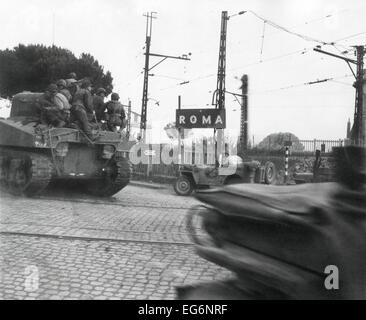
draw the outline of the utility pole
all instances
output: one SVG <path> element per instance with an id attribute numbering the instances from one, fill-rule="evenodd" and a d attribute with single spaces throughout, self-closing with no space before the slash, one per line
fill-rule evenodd
<path id="1" fill-rule="evenodd" d="M 225 90 L 226 90 L 225 86 L 226 66 L 226 49 L 227 27 L 227 21 L 229 20 L 227 11 L 222 11 L 221 20 L 220 40 L 219 51 L 218 67 L 217 82 L 217 87 L 215 93 L 215 105 L 217 109 L 225 109 Z M 224 147 L 224 130 L 220 128 L 217 134 L 216 146 L 215 151 L 216 163 L 218 162 L 218 158 L 221 153 L 225 152 Z"/>
<path id="2" fill-rule="evenodd" d="M 315 51 L 341 59 L 345 61 L 348 65 L 356 81 L 354 85 L 356 89 L 355 100 L 354 121 L 353 126 L 351 132 L 351 139 L 353 144 L 359 146 L 366 146 L 366 132 L 365 134 L 366 127 L 365 118 L 366 114 L 366 110 L 364 110 L 363 101 L 363 84 L 364 80 L 363 78 L 364 74 L 363 70 L 364 66 L 365 46 L 355 46 L 356 54 L 356 60 L 321 50 L 320 48 L 314 48 L 314 52 Z M 350 64 L 356 65 L 356 74 L 354 71 Z"/>
<path id="3" fill-rule="evenodd" d="M 146 130 L 147 114 L 148 92 L 148 86 L 149 72 L 158 65 L 167 59 L 190 60 L 187 55 L 178 56 L 171 56 L 162 54 L 158 54 L 150 53 L 151 40 L 152 28 L 152 20 L 157 18 L 153 16 L 157 12 L 151 12 L 143 16 L 147 16 L 146 29 L 145 56 L 144 78 L 143 87 L 142 105 L 141 114 L 140 132 L 141 136 L 141 141 L 145 143 L 146 137 Z M 149 60 L 150 56 L 160 57 L 164 59 L 162 59 L 151 67 L 149 67 Z M 188 55 L 191 55 L 190 52 Z"/>
<path id="4" fill-rule="evenodd" d="M 127 123 L 126 132 L 128 140 L 130 138 L 131 130 L 131 102 L 129 99 L 127 110 L 128 108 L 127 119 Z"/>
<path id="5" fill-rule="evenodd" d="M 220 43 L 219 50 L 218 71 L 217 78 L 216 101 L 216 108 L 221 109 L 225 109 L 225 86 L 226 64 L 226 47 L 227 27 L 228 15 L 226 10 L 222 12 L 221 20 Z"/>
<path id="6" fill-rule="evenodd" d="M 356 46 L 357 66 L 357 72 L 356 81 L 355 88 L 356 86 L 355 106 L 354 119 L 354 123 L 352 131 L 352 138 L 355 142 L 355 145 L 366 146 L 365 133 L 365 126 L 366 128 L 365 119 L 365 111 L 363 105 L 363 73 L 364 63 L 363 61 L 365 53 L 365 49 L 364 46 Z"/>
<path id="7" fill-rule="evenodd" d="M 148 91 L 148 85 L 149 67 L 150 47 L 151 43 L 152 25 L 152 19 L 157 19 L 152 15 L 156 12 L 146 13 L 147 20 L 146 21 L 146 30 L 145 53 L 145 65 L 144 69 L 143 92 L 142 100 L 141 119 L 140 127 L 141 131 L 141 140 L 145 142 L 146 128 L 147 109 Z"/>
<path id="8" fill-rule="evenodd" d="M 242 93 L 241 114 L 240 135 L 240 152 L 246 151 L 248 148 L 248 141 L 249 143 L 248 136 L 248 95 L 247 97 L 248 91 L 248 75 L 244 74 L 241 79 L 242 83 L 241 90 L 242 88 Z"/>

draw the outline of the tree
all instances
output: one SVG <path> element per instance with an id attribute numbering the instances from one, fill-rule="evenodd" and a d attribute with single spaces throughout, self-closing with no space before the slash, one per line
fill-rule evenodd
<path id="1" fill-rule="evenodd" d="M 94 88 L 104 87 L 109 94 L 113 88 L 112 83 L 113 79 L 109 70 L 105 73 L 103 67 L 99 63 L 92 55 L 84 53 L 78 58 L 70 51 L 66 49 L 54 46 L 48 47 L 41 45 L 24 45 L 20 44 L 12 49 L 0 50 L 0 92 L 3 97 L 12 96 L 17 93 L 23 91 L 42 92 L 50 83 L 54 83 L 59 79 L 65 79 L 70 72 L 75 72 L 79 79 L 88 77 L 92 82 Z"/>
<path id="2" fill-rule="evenodd" d="M 299 138 L 294 135 L 294 134 L 286 132 L 287 133 L 283 133 L 279 132 L 281 133 L 274 133 L 269 135 L 262 140 L 257 146 L 258 149 L 267 150 L 282 150 L 285 148 L 284 143 L 285 145 L 285 141 L 292 141 L 292 143 L 291 150 L 296 151 L 302 151 L 304 150 L 304 146 L 299 142 Z"/>

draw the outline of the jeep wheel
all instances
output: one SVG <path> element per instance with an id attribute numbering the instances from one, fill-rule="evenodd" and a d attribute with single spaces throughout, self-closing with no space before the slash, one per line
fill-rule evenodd
<path id="1" fill-rule="evenodd" d="M 183 196 L 187 196 L 191 194 L 194 189 L 194 183 L 191 178 L 182 175 L 178 177 L 174 184 L 174 190 L 178 195 Z"/>
<path id="2" fill-rule="evenodd" d="M 270 185 L 275 184 L 276 180 L 277 172 L 275 165 L 273 162 L 267 162 L 265 165 L 265 183 Z"/>
<path id="3" fill-rule="evenodd" d="M 230 176 L 225 180 L 224 185 L 228 185 L 237 184 L 243 183 L 243 179 L 242 179 L 238 176 Z"/>

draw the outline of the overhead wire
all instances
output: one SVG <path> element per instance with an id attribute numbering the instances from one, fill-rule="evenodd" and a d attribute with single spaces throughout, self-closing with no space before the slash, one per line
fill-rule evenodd
<path id="1" fill-rule="evenodd" d="M 337 50 L 343 54 L 336 46 L 335 44 L 340 41 L 346 39 L 359 35 L 364 33 L 360 33 L 353 35 L 330 42 L 328 42 L 304 35 L 290 30 L 282 26 L 281 26 L 274 22 L 259 15 L 250 9 L 248 12 L 252 13 L 256 17 L 263 21 L 263 26 L 261 47 L 260 54 L 260 61 L 239 67 L 229 69 L 226 71 L 232 71 L 260 64 L 266 62 L 268 62 L 290 56 L 291 55 L 299 53 L 304 54 L 308 52 L 313 47 L 298 50 L 274 57 L 264 60 L 262 60 L 263 49 L 264 43 L 265 29 L 265 25 L 268 24 L 277 29 L 283 31 L 301 38 L 306 41 L 310 41 L 319 43 L 323 45 L 330 45 L 334 46 Z M 160 90 L 164 90 L 185 84 L 194 82 L 198 80 L 209 78 L 216 75 L 211 73 L 207 75 L 194 78 L 184 83 L 180 83 Z M 322 19 L 327 18 L 332 15 L 328 15 Z"/>
<path id="2" fill-rule="evenodd" d="M 340 81 L 339 81 L 332 79 L 333 80 L 329 80 L 335 83 L 342 84 L 344 85 L 353 87 L 353 84 Z"/>
<path id="3" fill-rule="evenodd" d="M 310 48 L 306 48 L 294 51 L 277 56 L 273 57 L 257 62 L 250 63 L 239 67 L 231 68 L 227 69 L 227 71 L 234 71 L 245 68 L 273 61 L 279 59 L 283 58 L 296 54 L 301 53 L 299 54 L 304 54 L 308 52 L 314 48 L 312 47 L 308 47 Z M 210 73 L 205 75 L 190 79 L 189 82 L 190 83 L 201 80 L 216 76 L 218 74 L 214 73 Z M 161 90 L 165 90 L 167 89 L 176 87 L 181 85 L 180 83 L 175 85 L 160 89 Z"/>
<path id="4" fill-rule="evenodd" d="M 330 81 L 337 82 L 337 79 L 341 79 L 353 76 L 352 74 L 347 74 L 345 75 L 332 77 L 330 78 L 319 79 L 312 81 L 302 83 L 298 84 L 294 84 L 285 86 L 278 88 L 271 89 L 259 91 L 253 91 L 249 93 L 249 95 L 261 93 L 265 93 L 277 91 L 290 89 L 303 86 L 313 85 Z"/>
<path id="5" fill-rule="evenodd" d="M 164 75 L 154 74 L 150 74 L 150 76 L 152 76 L 156 77 L 169 79 L 176 80 L 184 81 L 186 79 L 182 78 L 180 78 Z"/>
<path id="6" fill-rule="evenodd" d="M 298 50 L 274 57 L 264 60 L 262 60 L 265 32 L 265 27 L 267 23 L 272 27 L 298 37 L 306 41 L 316 42 L 323 45 L 331 45 L 338 51 L 342 54 L 348 53 L 347 50 L 342 52 L 336 45 L 337 42 L 344 41 L 349 39 L 366 33 L 366 32 L 362 32 L 344 37 L 331 42 L 327 41 L 320 40 L 315 38 L 292 31 L 272 21 L 261 16 L 255 12 L 251 10 L 247 11 L 254 15 L 254 16 L 263 21 L 263 26 L 261 46 L 260 55 L 260 61 L 253 63 L 245 65 L 245 66 L 228 69 L 228 71 L 232 71 L 272 61 L 293 55 L 299 53 L 304 54 L 308 52 L 313 47 Z M 215 76 L 215 73 L 210 73 L 210 74 L 202 76 L 197 77 L 187 81 L 185 81 L 175 85 L 160 89 L 160 90 L 165 90 L 197 81 Z M 333 15 L 328 15 L 325 17 L 314 21 L 318 21 L 323 19 L 328 18 Z M 342 46 L 348 49 L 345 45 L 338 44 L 338 46 Z M 334 79 L 327 79 L 324 81 L 329 81 Z"/>
<path id="7" fill-rule="evenodd" d="M 361 32 L 347 36 L 336 40 L 334 42 L 346 41 L 352 38 L 356 37 L 360 35 L 366 34 L 366 31 L 362 31 L 364 32 Z"/>
<path id="8" fill-rule="evenodd" d="M 259 19 L 265 22 L 271 26 L 275 28 L 283 31 L 298 37 L 302 38 L 303 40 L 315 42 L 325 45 L 330 44 L 330 42 L 328 42 L 321 40 L 308 36 L 292 31 L 274 22 L 259 15 L 255 12 L 251 10 L 247 11 L 255 16 Z"/>
<path id="9" fill-rule="evenodd" d="M 265 31 L 266 21 L 264 21 L 263 24 L 262 38 L 261 43 L 260 57 L 260 61 L 262 61 L 263 48 L 264 44 Z"/>

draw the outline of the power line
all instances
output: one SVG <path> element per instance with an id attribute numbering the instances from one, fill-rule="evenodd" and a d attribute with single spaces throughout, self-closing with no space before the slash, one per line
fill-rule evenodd
<path id="1" fill-rule="evenodd" d="M 251 13 L 256 17 L 264 22 L 281 31 L 291 34 L 300 38 L 307 41 L 310 41 L 319 43 L 323 45 L 333 45 L 338 42 L 350 39 L 366 33 L 366 31 L 354 34 L 332 41 L 329 42 L 321 40 L 308 36 L 292 31 L 274 22 L 259 15 L 250 9 L 248 12 Z M 333 15 L 328 15 L 324 18 L 328 18 Z M 344 45 L 338 44 L 342 47 Z"/>
<path id="2" fill-rule="evenodd" d="M 290 30 L 268 19 L 264 18 L 253 11 L 251 10 L 247 11 L 251 13 L 259 19 L 263 21 L 268 24 L 274 28 L 281 30 L 295 36 L 299 37 L 304 40 L 309 41 L 320 43 L 320 44 L 325 45 L 330 44 L 330 42 L 327 42 L 304 35 Z"/>
<path id="3" fill-rule="evenodd" d="M 338 42 L 347 40 L 358 36 L 364 34 L 366 34 L 366 31 L 362 32 L 361 32 L 354 34 L 353 34 L 349 36 L 344 37 L 336 40 L 333 42 Z"/>
<path id="4" fill-rule="evenodd" d="M 174 77 L 165 75 L 153 74 L 148 75 L 151 76 L 162 78 L 170 79 L 175 80 L 183 81 L 186 79 Z"/>
<path id="5" fill-rule="evenodd" d="M 333 14 L 327 14 L 327 15 L 322 17 L 309 20 L 301 23 L 302 24 L 297 24 L 291 27 L 295 27 L 303 25 L 308 25 L 312 23 L 321 21 L 332 17 L 335 15 L 349 11 L 351 10 L 347 9 L 343 9 L 338 11 Z M 201 51 L 195 52 L 195 56 L 208 53 L 209 52 L 211 52 L 207 50 L 203 50 Z M 279 32 L 283 30 L 278 30 L 276 31 L 275 31 L 267 33 L 267 36 L 279 33 Z M 237 44 L 241 43 L 243 41 L 238 41 Z M 262 38 L 262 37 L 263 36 L 259 37 Z M 268 21 L 267 19 L 266 21 Z"/>
<path id="6" fill-rule="evenodd" d="M 299 50 L 294 51 L 284 54 L 270 58 L 257 62 L 252 63 L 242 66 L 228 69 L 227 71 L 234 71 L 245 68 L 269 62 L 296 54 L 301 53 L 299 54 L 304 54 L 309 52 L 314 48 L 312 47 L 308 47 L 310 48 L 306 48 Z M 188 82 L 190 83 L 201 80 L 209 78 L 216 76 L 216 74 L 212 73 L 205 75 L 194 78 L 193 78 Z M 164 90 L 176 87 L 181 85 L 180 83 L 175 85 L 174 85 L 164 88 L 163 88 L 159 90 Z"/>
<path id="7" fill-rule="evenodd" d="M 255 62 L 238 67 L 228 69 L 228 71 L 234 71 L 245 68 L 269 62 L 287 57 L 293 55 L 300 53 L 302 55 L 309 52 L 313 48 L 311 47 L 307 48 L 306 48 L 294 51 L 277 56 L 272 57 L 267 59 L 256 62 Z"/>
<path id="8" fill-rule="evenodd" d="M 329 80 L 335 83 L 342 84 L 344 85 L 353 87 L 353 84 L 340 81 L 339 81 L 332 79 L 333 80 Z"/>
<path id="9" fill-rule="evenodd" d="M 321 21 L 327 19 L 328 19 L 334 16 L 334 15 L 338 15 L 345 12 L 350 11 L 349 9 L 343 9 L 338 11 L 333 14 L 328 14 L 325 16 L 324 16 L 317 18 L 306 21 L 292 26 L 290 27 L 293 28 L 304 25 L 308 25 L 312 23 Z M 268 35 L 271 35 L 276 34 L 280 32 L 280 30 L 276 31 L 274 31 L 269 33 Z"/>
<path id="10" fill-rule="evenodd" d="M 227 71 L 234 71 L 254 66 L 261 64 L 270 62 L 284 58 L 297 54 L 303 55 L 307 53 L 312 52 L 313 48 L 314 47 L 308 47 L 306 48 L 290 52 L 280 55 L 276 56 L 257 62 L 250 63 L 242 66 L 228 69 Z M 216 74 L 211 73 L 206 75 L 197 77 L 192 79 L 188 81 L 190 83 L 201 80 L 209 78 L 215 76 Z M 159 90 L 165 90 L 176 87 L 181 85 L 180 83 L 175 85 L 173 85 Z"/>
<path id="11" fill-rule="evenodd" d="M 265 30 L 265 24 L 267 23 L 278 30 L 283 31 L 301 38 L 304 40 L 309 41 L 316 42 L 325 45 L 332 45 L 337 50 L 341 53 L 345 54 L 336 47 L 335 43 L 358 36 L 362 34 L 366 33 L 366 32 L 363 32 L 355 34 L 336 40 L 332 42 L 327 42 L 304 35 L 290 30 L 282 26 L 281 26 L 274 22 L 265 18 L 250 10 L 249 12 L 264 22 L 263 28 L 262 39 L 260 55 L 262 56 L 263 50 Z M 271 61 L 283 58 L 291 55 L 299 53 L 303 54 L 307 53 L 310 48 L 304 48 L 306 49 L 299 50 L 271 58 L 243 66 L 242 67 L 234 68 L 229 69 L 228 71 L 233 71 Z M 210 74 L 202 76 L 174 85 L 159 90 L 165 90 L 196 81 L 208 78 L 215 76 L 215 74 Z M 333 15 L 328 15 L 322 19 L 328 18 Z M 344 46 L 339 44 L 340 46 Z"/>
<path id="12" fill-rule="evenodd" d="M 277 91 L 290 89 L 298 87 L 311 85 L 332 81 L 337 82 L 334 80 L 345 78 L 352 76 L 352 74 L 348 74 L 346 75 L 340 76 L 322 79 L 319 80 L 319 79 L 312 81 L 307 82 L 298 84 L 288 85 L 283 87 L 272 89 L 260 91 L 255 91 L 251 92 L 251 94 L 255 94 L 272 92 Z"/>
<path id="13" fill-rule="evenodd" d="M 266 23 L 264 20 L 263 24 L 262 39 L 261 43 L 260 56 L 260 61 L 262 61 L 262 56 L 264 43 L 265 33 L 265 29 Z"/>

